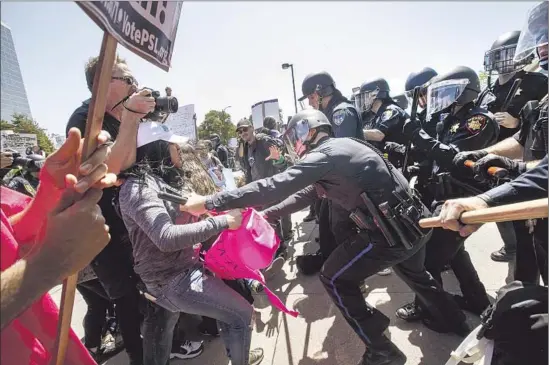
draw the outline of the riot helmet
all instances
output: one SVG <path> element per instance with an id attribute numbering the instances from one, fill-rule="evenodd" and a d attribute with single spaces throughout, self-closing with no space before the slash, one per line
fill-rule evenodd
<path id="1" fill-rule="evenodd" d="M 408 101 L 411 105 L 413 103 L 413 99 L 414 91 L 416 87 L 420 87 L 420 97 L 418 103 L 421 108 L 425 108 L 426 104 L 426 95 L 428 83 L 435 77 L 439 74 L 433 69 L 429 67 L 426 67 L 418 72 L 412 72 L 408 77 L 405 84 L 405 94 Z"/>
<path id="2" fill-rule="evenodd" d="M 304 155 L 307 151 L 312 142 L 316 139 L 318 132 L 323 131 L 329 134 L 331 134 L 332 127 L 325 114 L 320 111 L 313 109 L 305 109 L 294 115 L 288 123 L 287 128 L 284 134 L 283 139 L 287 149 L 290 159 L 296 161 Z M 310 131 L 314 130 L 316 132 L 310 137 Z"/>
<path id="3" fill-rule="evenodd" d="M 520 64 L 527 63 L 529 56 L 535 53 L 539 59 L 540 67 L 547 71 L 548 67 L 548 16 L 549 6 L 547 1 L 544 1 L 537 5 L 529 11 L 526 22 L 522 29 L 515 52 L 514 61 Z"/>
<path id="4" fill-rule="evenodd" d="M 520 31 L 511 31 L 499 36 L 497 40 L 494 42 L 489 50 L 485 52 L 484 61 L 484 68 L 486 72 L 497 71 L 500 75 L 514 72 L 520 69 L 521 65 L 513 61 L 517 45 L 520 35 Z"/>
<path id="5" fill-rule="evenodd" d="M 322 102 L 322 98 L 333 94 L 335 90 L 335 83 L 332 77 L 328 72 L 322 71 L 323 72 L 312 73 L 306 76 L 302 84 L 302 90 L 303 96 L 298 99 L 303 110 L 307 107 L 303 102 L 311 96 L 316 93 L 319 97 L 319 108 L 321 108 Z"/>
<path id="6" fill-rule="evenodd" d="M 379 78 L 369 81 L 365 82 L 361 85 L 359 93 L 355 98 L 355 103 L 356 107 L 359 112 L 364 113 L 370 111 L 375 100 L 378 99 L 390 99 L 390 89 L 387 81 L 383 78 Z"/>
<path id="7" fill-rule="evenodd" d="M 471 68 L 464 66 L 459 66 L 448 72 L 442 75 L 437 76 L 431 80 L 427 89 L 427 120 L 430 120 L 432 115 L 451 106 L 456 105 L 462 106 L 474 101 L 478 96 L 480 92 L 480 82 L 478 74 Z"/>

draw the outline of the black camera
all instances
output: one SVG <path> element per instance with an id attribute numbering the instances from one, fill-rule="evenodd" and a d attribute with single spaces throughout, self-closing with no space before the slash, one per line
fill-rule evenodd
<path id="1" fill-rule="evenodd" d="M 176 113 L 178 110 L 178 101 L 176 97 L 170 96 L 161 96 L 160 92 L 151 90 L 151 95 L 155 100 L 155 109 L 144 117 L 152 121 L 157 121 L 161 119 L 165 114 Z"/>
<path id="2" fill-rule="evenodd" d="M 43 157 L 35 155 L 30 156 L 38 156 L 35 158 L 31 158 L 21 157 L 21 153 L 12 153 L 13 161 L 12 166 L 20 166 L 29 172 L 36 172 L 40 171 L 40 170 L 43 165 L 45 160 Z"/>

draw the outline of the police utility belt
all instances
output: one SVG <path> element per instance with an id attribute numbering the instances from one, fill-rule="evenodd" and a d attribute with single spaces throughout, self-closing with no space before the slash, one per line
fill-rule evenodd
<path id="1" fill-rule="evenodd" d="M 412 249 L 420 240 L 428 235 L 432 231 L 422 229 L 419 225 L 419 219 L 430 217 L 432 215 L 415 194 L 410 194 L 406 192 L 404 197 L 396 191 L 392 192 L 399 202 L 396 206 L 392 207 L 388 202 L 384 202 L 376 206 L 365 191 L 359 196 L 367 209 L 367 213 L 357 207 L 349 216 L 360 230 L 373 231 L 381 231 L 390 247 L 401 244 L 407 249 Z"/>

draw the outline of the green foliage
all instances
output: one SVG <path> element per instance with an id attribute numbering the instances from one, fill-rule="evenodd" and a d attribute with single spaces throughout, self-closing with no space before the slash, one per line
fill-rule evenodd
<path id="1" fill-rule="evenodd" d="M 486 88 L 488 81 L 488 73 L 484 71 L 478 71 L 478 73 L 481 89 L 482 90 Z"/>
<path id="2" fill-rule="evenodd" d="M 41 149 L 45 151 L 48 155 L 54 151 L 54 147 L 52 143 L 45 132 L 45 129 L 41 128 L 37 122 L 29 118 L 25 115 L 17 113 L 13 115 L 11 122 L 8 122 L 4 120 L 0 120 L 0 130 L 12 130 L 16 133 L 23 133 L 36 134 L 37 136 L 38 144 Z"/>
<path id="3" fill-rule="evenodd" d="M 211 110 L 205 115 L 203 123 L 198 127 L 198 135 L 199 139 L 208 139 L 211 134 L 215 133 L 219 134 L 222 143 L 226 145 L 230 138 L 236 137 L 236 125 L 231 122 L 231 117 L 229 113 L 223 111 Z"/>

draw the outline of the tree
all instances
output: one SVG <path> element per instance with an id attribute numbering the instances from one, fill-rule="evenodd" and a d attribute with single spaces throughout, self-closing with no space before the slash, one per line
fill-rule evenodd
<path id="1" fill-rule="evenodd" d="M 52 153 L 55 149 L 52 143 L 46 134 L 45 129 L 41 128 L 37 122 L 27 117 L 26 115 L 15 113 L 12 118 L 11 123 L 4 120 L 0 120 L 0 130 L 12 130 L 16 133 L 23 133 L 36 134 L 37 136 L 38 146 L 48 154 Z"/>
<path id="2" fill-rule="evenodd" d="M 483 90 L 487 87 L 488 81 L 488 73 L 484 71 L 478 71 L 479 80 L 480 82 L 481 90 Z"/>
<path id="3" fill-rule="evenodd" d="M 198 127 L 198 133 L 199 139 L 209 139 L 210 135 L 214 133 L 219 134 L 222 143 L 227 144 L 230 138 L 236 137 L 236 126 L 231 122 L 231 118 L 229 113 L 223 111 L 211 110 L 205 115 L 203 123 Z"/>

